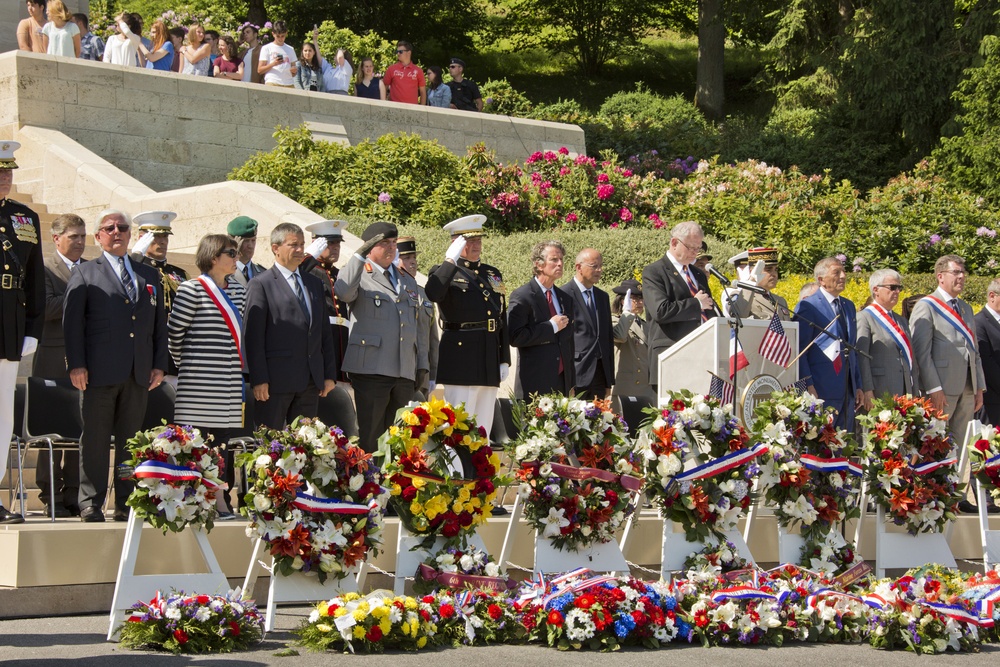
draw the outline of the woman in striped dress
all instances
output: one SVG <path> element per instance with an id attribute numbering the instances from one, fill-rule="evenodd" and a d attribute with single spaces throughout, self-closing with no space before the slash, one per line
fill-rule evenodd
<path id="1" fill-rule="evenodd" d="M 175 423 L 197 427 L 206 438 L 211 435 L 216 445 L 227 442 L 232 429 L 242 427 L 244 394 L 241 329 L 245 295 L 244 287 L 235 282 L 228 282 L 226 278 L 236 272 L 236 242 L 226 235 L 210 234 L 201 239 L 196 254 L 196 264 L 203 274 L 181 284 L 174 299 L 168 322 L 169 350 L 179 369 L 174 418 Z M 235 518 L 227 492 L 220 495 L 220 520 Z M 226 481 L 232 486 L 233 477 L 232 462 L 227 460 Z"/>

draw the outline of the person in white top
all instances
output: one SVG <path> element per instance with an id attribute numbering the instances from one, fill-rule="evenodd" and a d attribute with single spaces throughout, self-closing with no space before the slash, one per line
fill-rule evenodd
<path id="1" fill-rule="evenodd" d="M 240 34 L 240 43 L 246 44 L 246 48 L 243 53 L 243 58 L 242 81 L 259 83 L 260 81 L 256 66 L 262 46 L 258 37 L 259 29 L 257 25 L 246 23 L 241 27 Z"/>
<path id="2" fill-rule="evenodd" d="M 138 52 L 138 47 L 141 42 L 138 34 L 141 30 L 141 22 L 138 14 L 123 12 L 116 17 L 118 33 L 109 37 L 104 53 L 103 62 L 111 64 L 144 67 L 145 63 Z"/>
<path id="3" fill-rule="evenodd" d="M 334 65 L 323 59 L 323 73 L 326 92 L 345 95 L 349 94 L 349 89 L 354 73 L 350 51 L 343 49 L 338 49 L 336 56 Z"/>
<path id="4" fill-rule="evenodd" d="M 47 11 L 50 21 L 43 26 L 42 33 L 42 40 L 47 54 L 76 58 L 80 56 L 81 48 L 81 39 L 79 27 L 72 21 L 72 17 L 62 0 L 48 0 Z"/>
<path id="5" fill-rule="evenodd" d="M 296 55 L 294 49 L 285 44 L 287 29 L 284 21 L 276 21 L 273 27 L 274 42 L 265 45 L 261 49 L 258 65 L 258 72 L 263 75 L 265 85 L 276 86 L 290 88 L 294 87 L 294 77 L 297 71 Z"/>

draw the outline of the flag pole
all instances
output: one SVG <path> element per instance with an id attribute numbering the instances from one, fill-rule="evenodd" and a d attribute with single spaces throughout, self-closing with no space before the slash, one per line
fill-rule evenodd
<path id="1" fill-rule="evenodd" d="M 791 360 L 788 363 L 781 372 L 777 375 L 777 379 L 780 379 L 792 366 L 798 359 L 807 352 L 809 348 L 813 346 L 819 338 L 819 336 L 817 336 L 812 339 L 808 345 L 804 348 Z M 835 316 L 820 333 L 823 334 L 829 334 L 829 329 L 836 323 L 837 319 Z M 801 328 L 799 333 L 801 336 Z"/>

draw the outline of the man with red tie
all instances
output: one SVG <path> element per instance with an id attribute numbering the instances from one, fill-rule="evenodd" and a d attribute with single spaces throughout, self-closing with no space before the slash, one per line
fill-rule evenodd
<path id="1" fill-rule="evenodd" d="M 658 382 L 657 374 L 659 354 L 680 340 L 714 315 L 715 305 L 711 295 L 706 276 L 693 263 L 701 251 L 704 233 L 699 224 L 690 221 L 680 223 L 672 229 L 669 248 L 664 257 L 644 268 L 642 285 L 649 328 L 647 339 L 649 350 L 650 385 L 656 386 Z"/>

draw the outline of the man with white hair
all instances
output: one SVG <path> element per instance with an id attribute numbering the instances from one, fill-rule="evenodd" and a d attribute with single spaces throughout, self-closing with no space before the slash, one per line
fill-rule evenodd
<path id="1" fill-rule="evenodd" d="M 72 272 L 64 297 L 63 324 L 67 363 L 72 384 L 83 393 L 82 407 L 81 468 L 79 496 L 82 522 L 104 522 L 103 507 L 108 489 L 109 446 L 113 436 L 115 441 L 114 520 L 124 522 L 128 516 L 126 502 L 133 487 L 130 477 L 121 467 L 127 457 L 127 442 L 141 427 L 149 392 L 161 384 L 167 367 L 168 351 L 164 296 L 158 270 L 130 260 L 128 249 L 132 222 L 126 213 L 110 208 L 99 213 L 91 230 L 103 253 L 94 260 L 81 264 Z"/>
<path id="2" fill-rule="evenodd" d="M 893 312 L 903 288 L 900 274 L 893 269 L 881 269 L 873 272 L 869 280 L 872 302 L 857 315 L 857 347 L 861 353 L 858 358 L 861 375 L 861 386 L 864 393 L 864 408 L 870 410 L 874 399 L 887 395 L 891 396 L 908 394 L 915 395 L 919 392 L 918 371 L 914 356 L 908 323 L 905 319 Z"/>
<path id="3" fill-rule="evenodd" d="M 645 268 L 641 277 L 649 330 L 647 339 L 650 363 L 650 384 L 656 386 L 658 382 L 657 374 L 659 354 L 693 331 L 714 315 L 715 307 L 705 274 L 692 265 L 701 250 L 704 233 L 700 225 L 694 222 L 681 222 L 672 229 L 669 248 L 663 257 Z"/>

